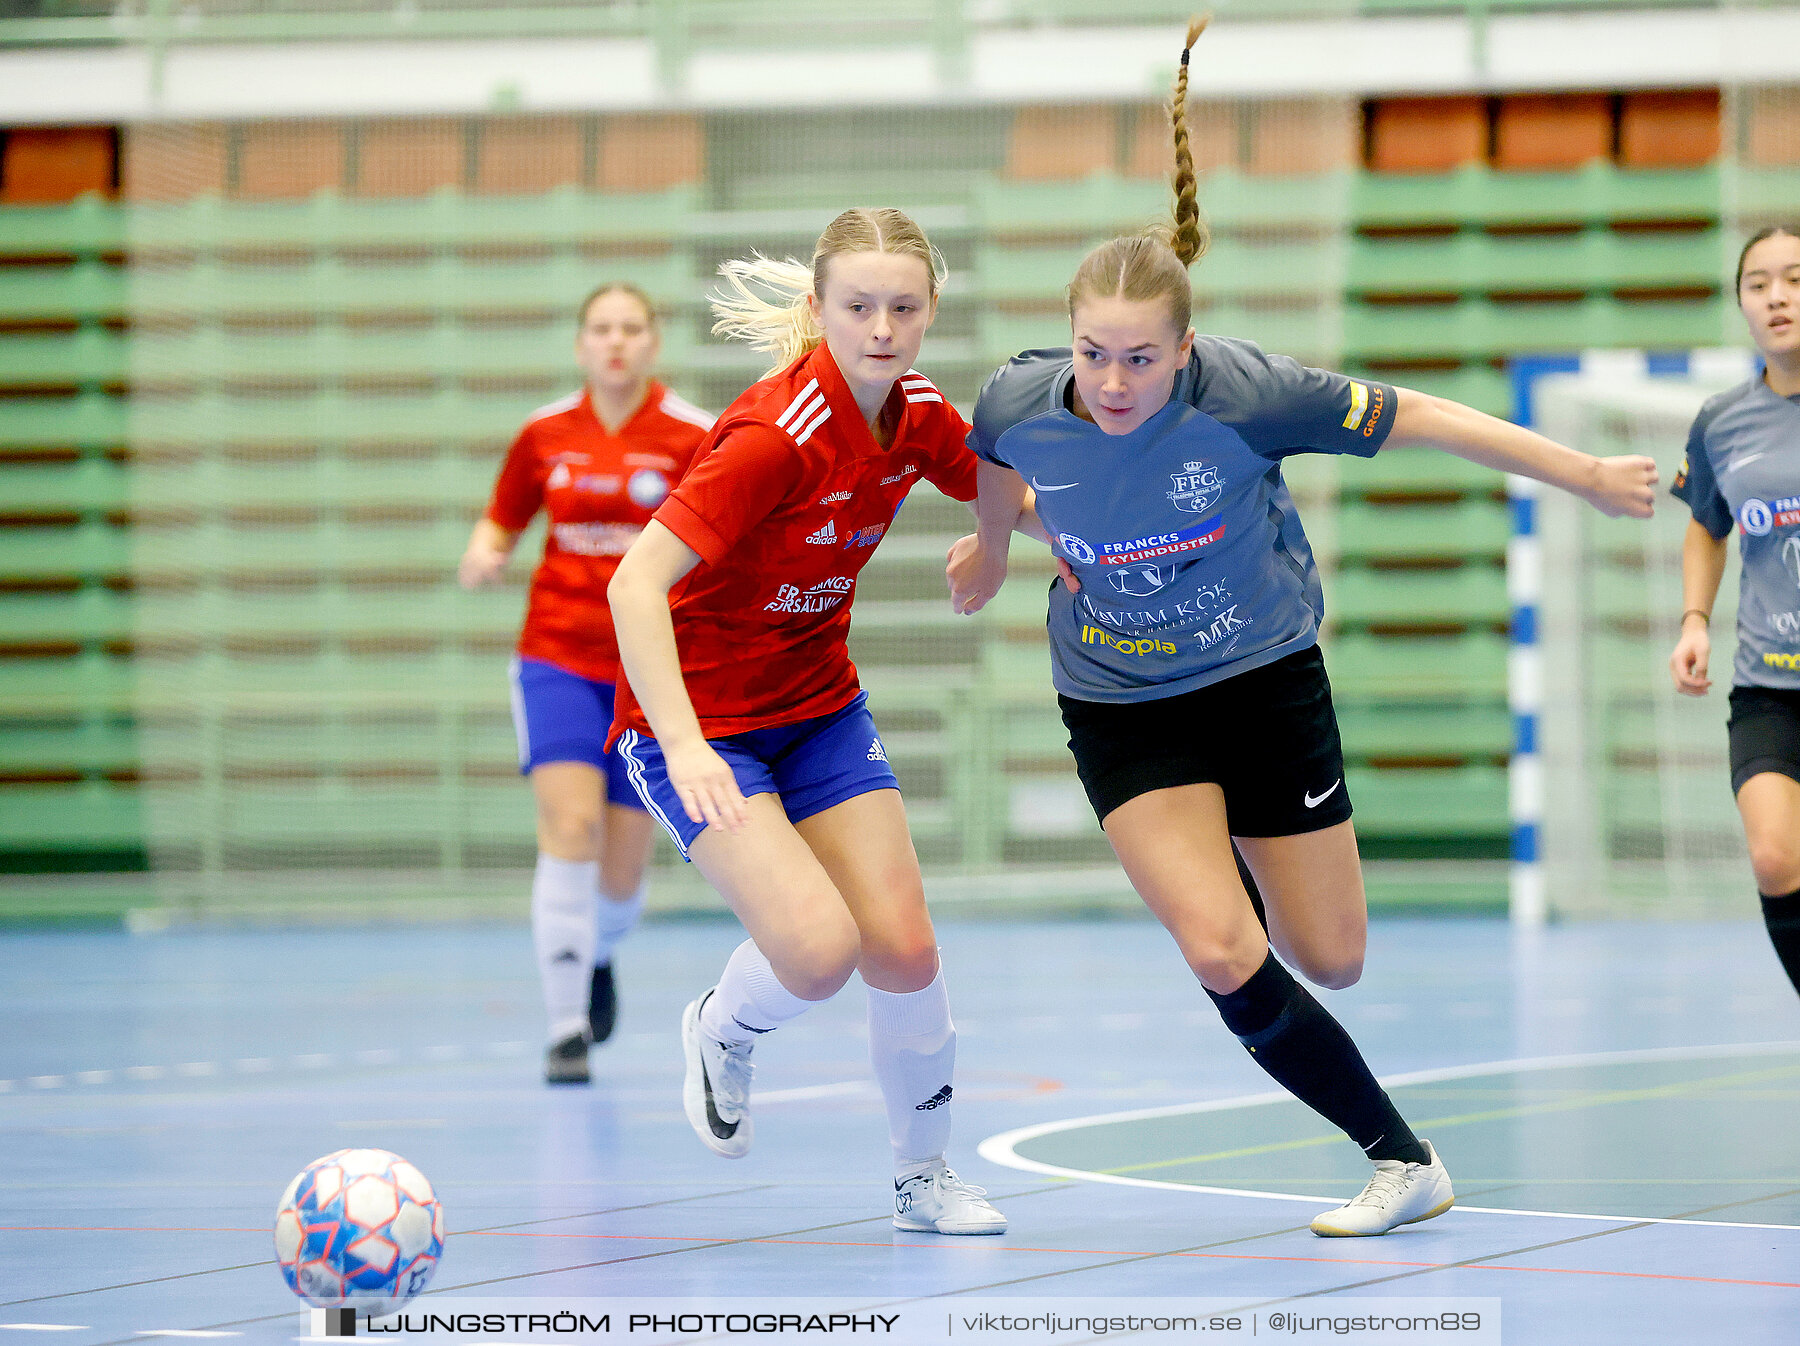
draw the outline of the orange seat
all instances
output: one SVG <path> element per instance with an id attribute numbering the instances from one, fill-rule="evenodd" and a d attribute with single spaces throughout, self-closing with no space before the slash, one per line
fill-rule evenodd
<path id="1" fill-rule="evenodd" d="M 224 195 L 228 184 L 229 128 L 223 124 L 146 123 L 127 127 L 123 133 L 121 171 L 125 199 L 134 202 L 176 202 L 204 195 Z"/>
<path id="2" fill-rule="evenodd" d="M 1187 124 L 1196 170 L 1203 173 L 1215 168 L 1237 166 L 1239 155 L 1239 122 L 1237 105 L 1229 102 L 1195 100 L 1188 105 Z M 1173 166 L 1173 142 L 1168 110 L 1160 104 L 1137 109 L 1131 116 L 1125 176 L 1137 178 L 1160 178 L 1169 176 Z"/>
<path id="3" fill-rule="evenodd" d="M 1110 105 L 1026 106 L 1015 111 L 1009 133 L 1005 174 L 1011 179 L 1033 181 L 1079 179 L 1114 169 L 1117 151 L 1117 114 Z"/>
<path id="4" fill-rule="evenodd" d="M 1596 158 L 1609 157 L 1613 142 L 1612 96 L 1603 93 L 1511 95 L 1500 100 L 1494 122 L 1493 167 L 1505 170 L 1546 170 L 1575 169 Z"/>
<path id="5" fill-rule="evenodd" d="M 8 204 L 45 204 L 67 202 L 87 192 L 111 193 L 115 185 L 116 135 L 112 127 L 21 127 L 5 133 L 4 156 L 0 161 L 0 202 Z"/>
<path id="6" fill-rule="evenodd" d="M 706 142 L 704 125 L 697 116 L 661 114 L 612 116 L 601 122 L 597 186 L 604 192 L 640 192 L 655 191 L 699 181 L 705 174 Z"/>
<path id="7" fill-rule="evenodd" d="M 344 125 L 336 122 L 295 122 L 253 123 L 242 128 L 239 141 L 237 195 L 248 198 L 275 199 L 304 197 L 323 189 L 340 189 L 344 184 L 346 165 Z"/>
<path id="8" fill-rule="evenodd" d="M 475 189 L 485 194 L 520 194 L 545 192 L 562 186 L 581 186 L 587 179 L 588 124 L 586 119 L 566 116 L 552 117 L 512 117 L 487 119 L 479 128 Z"/>
<path id="9" fill-rule="evenodd" d="M 432 118 L 369 122 L 364 124 L 359 137 L 356 191 L 359 196 L 393 198 L 422 196 L 442 188 L 460 188 L 464 181 L 467 152 L 467 130 L 458 119 Z"/>
<path id="10" fill-rule="evenodd" d="M 1369 108 L 1369 169 L 1384 173 L 1421 172 L 1448 172 L 1466 163 L 1486 159 L 1488 139 L 1486 100 L 1478 96 L 1378 99 Z"/>
<path id="11" fill-rule="evenodd" d="M 1721 104 L 1718 90 L 1699 90 L 1646 92 L 1625 94 L 1620 105 L 1619 161 L 1622 166 L 1637 168 L 1675 168 L 1700 167 L 1712 162 L 1719 154 L 1721 143 Z"/>
<path id="12" fill-rule="evenodd" d="M 1785 89 L 1756 91 L 1748 100 L 1748 125 L 1745 146 L 1748 162 L 1761 167 L 1777 167 L 1800 165 L 1800 91 Z"/>
<path id="13" fill-rule="evenodd" d="M 1354 105 L 1338 99 L 1269 100 L 1255 106 L 1250 120 L 1249 153 L 1245 167 L 1250 174 L 1267 176 L 1306 175 L 1328 172 L 1352 164 L 1357 156 L 1357 129 Z"/>

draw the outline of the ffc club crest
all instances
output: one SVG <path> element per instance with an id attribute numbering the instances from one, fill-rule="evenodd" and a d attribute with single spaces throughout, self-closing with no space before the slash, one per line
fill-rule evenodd
<path id="1" fill-rule="evenodd" d="M 1220 479 L 1218 468 L 1191 461 L 1185 463 L 1181 471 L 1171 474 L 1173 488 L 1167 495 L 1177 509 L 1190 513 L 1203 513 L 1212 507 L 1222 494 L 1223 484 Z"/>
<path id="2" fill-rule="evenodd" d="M 1062 533 L 1057 537 L 1066 557 L 1078 564 L 1086 565 L 1094 563 L 1096 555 L 1093 549 L 1085 540 L 1068 533 Z"/>

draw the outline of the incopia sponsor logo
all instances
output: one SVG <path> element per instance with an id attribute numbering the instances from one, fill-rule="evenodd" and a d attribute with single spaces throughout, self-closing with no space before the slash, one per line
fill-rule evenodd
<path id="1" fill-rule="evenodd" d="M 1122 653 L 1138 657 L 1153 655 L 1173 655 L 1177 653 L 1177 645 L 1163 640 L 1121 638 L 1106 630 L 1088 625 L 1083 625 L 1082 640 L 1084 644 L 1101 643 Z"/>

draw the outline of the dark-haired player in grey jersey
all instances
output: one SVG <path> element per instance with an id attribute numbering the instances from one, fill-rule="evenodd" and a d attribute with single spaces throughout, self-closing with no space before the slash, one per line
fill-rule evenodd
<path id="1" fill-rule="evenodd" d="M 1271 1077 L 1354 1139 L 1376 1166 L 1362 1194 L 1311 1222 L 1320 1236 L 1375 1235 L 1443 1213 L 1454 1201 L 1449 1176 L 1434 1149 L 1410 1130 L 1341 1026 L 1288 972 L 1269 945 L 1317 984 L 1343 988 L 1360 978 L 1368 917 L 1335 716 L 1317 642 L 1321 598 L 1316 567 L 1280 472 L 1285 457 L 1302 452 L 1372 454 L 1390 439 L 1423 442 L 1570 490 L 1610 514 L 1649 516 L 1656 468 L 1645 456 L 1598 460 L 1452 402 L 1304 367 L 1244 342 L 1193 334 L 1188 266 L 1205 248 L 1185 127 L 1186 51 L 1174 103 L 1176 205 L 1172 231 L 1113 240 L 1087 255 L 1068 289 L 1073 347 L 1022 354 L 991 378 L 976 408 L 970 445 L 981 460 L 977 534 L 953 548 L 948 573 L 957 610 L 977 610 L 1005 580 L 1007 537 L 1030 487 L 1060 562 L 1048 615 L 1053 677 L 1083 788 L 1134 887 L 1170 933 L 1229 1027 Z M 1231 854 L 1234 840 L 1264 898 L 1268 935 L 1255 918 Z"/>
<path id="2" fill-rule="evenodd" d="M 1729 725 L 1731 779 L 1770 938 L 1790 981 L 1800 990 L 1800 226 L 1767 228 L 1750 238 L 1738 260 L 1737 299 L 1766 366 L 1761 373 L 1705 402 L 1694 422 L 1672 493 L 1689 505 L 1693 516 L 1684 539 L 1682 634 L 1669 660 L 1677 691 L 1699 697 L 1709 689 L 1710 615 L 1724 571 L 1728 537 L 1735 522 L 1739 530 L 1742 571 Z"/>

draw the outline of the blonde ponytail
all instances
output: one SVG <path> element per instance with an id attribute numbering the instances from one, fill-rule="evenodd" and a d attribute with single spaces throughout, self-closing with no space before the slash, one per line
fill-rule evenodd
<path id="1" fill-rule="evenodd" d="M 772 357 L 774 373 L 815 347 L 823 338 L 808 301 L 814 286 L 808 266 L 793 259 L 778 261 L 755 253 L 749 260 L 726 260 L 718 269 L 725 286 L 709 297 L 715 316 L 712 334 L 744 342 Z"/>
<path id="2" fill-rule="evenodd" d="M 1175 330 L 1186 333 L 1192 315 L 1192 292 L 1187 269 L 1207 251 L 1211 237 L 1200 214 L 1197 197 L 1198 187 L 1187 124 L 1187 111 L 1190 51 L 1210 20 L 1210 15 L 1190 20 L 1169 110 L 1174 144 L 1172 224 L 1153 227 L 1140 234 L 1116 238 L 1095 248 L 1084 258 L 1066 292 L 1071 320 L 1080 301 L 1095 297 L 1116 297 L 1132 301 L 1166 301 Z"/>
<path id="3" fill-rule="evenodd" d="M 947 273 L 945 262 L 917 224 L 903 212 L 890 208 L 860 208 L 844 211 L 824 229 L 815 247 L 811 268 L 793 258 L 778 261 L 755 254 L 748 260 L 727 261 L 718 268 L 725 286 L 709 296 L 716 319 L 713 334 L 742 341 L 771 356 L 773 364 L 763 377 L 777 372 L 819 345 L 825 339 L 808 299 L 823 292 L 829 260 L 843 254 L 872 251 L 916 256 L 926 265 L 929 295 L 935 297 Z"/>

